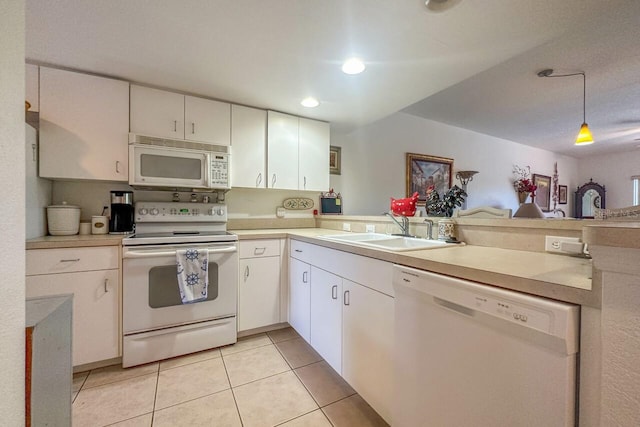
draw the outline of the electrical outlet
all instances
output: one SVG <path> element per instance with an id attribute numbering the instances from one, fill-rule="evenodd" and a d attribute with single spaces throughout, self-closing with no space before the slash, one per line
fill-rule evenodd
<path id="1" fill-rule="evenodd" d="M 343 223 L 342 227 L 343 231 L 351 231 L 351 224 L 349 223 Z"/>
<path id="2" fill-rule="evenodd" d="M 375 233 L 375 225 L 373 224 L 366 224 L 365 227 L 365 231 L 368 233 Z"/>
<path id="3" fill-rule="evenodd" d="M 567 251 L 562 249 L 562 243 L 580 243 L 580 239 L 573 237 L 551 236 L 545 236 L 545 251 L 549 252 L 560 253 L 567 253 Z"/>

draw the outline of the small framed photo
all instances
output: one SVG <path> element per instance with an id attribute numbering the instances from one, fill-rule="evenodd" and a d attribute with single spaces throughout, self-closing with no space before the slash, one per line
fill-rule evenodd
<path id="1" fill-rule="evenodd" d="M 431 187 L 442 197 L 452 186 L 452 181 L 453 159 L 441 157 L 411 153 L 406 153 L 406 193 L 408 198 L 417 191 L 419 195 L 418 206 L 426 205 L 427 190 Z"/>
<path id="2" fill-rule="evenodd" d="M 330 174 L 334 174 L 339 175 L 341 174 L 341 147 L 335 146 L 330 146 L 329 157 L 329 168 Z"/>
<path id="3" fill-rule="evenodd" d="M 535 192 L 534 201 L 540 208 L 544 212 L 548 212 L 550 209 L 550 197 L 551 181 L 551 177 L 537 174 L 533 174 L 532 178 L 534 184 L 537 188 Z"/>
<path id="4" fill-rule="evenodd" d="M 567 195 L 568 187 L 565 185 L 559 185 L 558 188 L 558 203 L 561 204 L 567 204 Z"/>

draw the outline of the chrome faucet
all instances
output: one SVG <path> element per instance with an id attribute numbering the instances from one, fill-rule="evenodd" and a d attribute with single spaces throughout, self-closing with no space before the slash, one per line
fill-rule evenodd
<path id="1" fill-rule="evenodd" d="M 387 212 L 383 214 L 388 216 L 400 227 L 402 232 L 401 235 L 407 237 L 412 237 L 409 233 L 409 220 L 406 216 L 402 215 L 400 215 L 401 220 L 402 218 L 402 223 L 399 222 L 391 213 Z"/>
<path id="2" fill-rule="evenodd" d="M 430 240 L 434 239 L 433 238 L 432 231 L 433 233 L 433 227 L 434 223 L 433 220 L 427 218 L 423 221 L 426 223 L 427 227 L 426 238 Z"/>

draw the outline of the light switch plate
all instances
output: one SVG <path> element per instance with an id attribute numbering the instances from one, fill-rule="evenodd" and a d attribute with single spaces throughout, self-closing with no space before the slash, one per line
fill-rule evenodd
<path id="1" fill-rule="evenodd" d="M 366 224 L 365 229 L 366 232 L 369 233 L 375 233 L 375 225 L 373 224 Z"/>
<path id="2" fill-rule="evenodd" d="M 349 223 L 343 223 L 342 227 L 343 231 L 351 231 L 351 224 Z"/>
<path id="3" fill-rule="evenodd" d="M 276 210 L 276 216 L 279 218 L 284 218 L 285 216 L 285 212 L 286 212 L 284 207 L 277 207 Z"/>

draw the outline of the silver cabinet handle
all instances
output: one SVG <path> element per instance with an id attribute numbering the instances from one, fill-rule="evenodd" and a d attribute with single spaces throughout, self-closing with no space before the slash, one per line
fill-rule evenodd
<path id="1" fill-rule="evenodd" d="M 294 251 L 298 253 L 302 253 L 303 251 L 299 249 L 295 249 Z"/>
<path id="2" fill-rule="evenodd" d="M 337 300 L 337 285 L 333 285 L 332 288 L 332 299 Z"/>
<path id="3" fill-rule="evenodd" d="M 104 282 L 104 289 L 105 293 L 106 293 L 110 292 L 108 290 L 108 279 L 105 279 Z"/>
<path id="4" fill-rule="evenodd" d="M 308 283 L 307 278 L 307 276 L 308 272 L 306 271 L 304 271 L 303 274 L 303 283 Z"/>
<path id="5" fill-rule="evenodd" d="M 120 161 L 116 161 L 116 173 L 120 173 L 119 165 L 120 167 Z"/>
<path id="6" fill-rule="evenodd" d="M 262 176 L 261 172 L 260 172 L 257 177 L 256 180 L 256 186 L 257 188 L 260 184 L 262 180 Z"/>
<path id="7" fill-rule="evenodd" d="M 195 124 L 196 123 L 192 122 L 192 134 L 195 134 Z"/>
<path id="8" fill-rule="evenodd" d="M 350 291 L 346 290 L 348 291 L 344 291 L 343 298 L 343 302 L 345 306 L 349 306 L 350 304 Z"/>
<path id="9" fill-rule="evenodd" d="M 174 132 L 177 132 L 177 120 L 174 120 Z"/>
<path id="10" fill-rule="evenodd" d="M 248 278 L 250 273 L 249 272 L 249 266 L 247 265 L 245 269 L 245 282 Z"/>
<path id="11" fill-rule="evenodd" d="M 306 189 L 306 186 L 307 180 L 306 176 L 304 176 L 303 181 L 303 188 Z"/>
<path id="12" fill-rule="evenodd" d="M 32 149 L 32 158 L 33 162 L 36 162 L 37 160 L 36 154 L 37 150 L 37 145 L 35 144 L 33 144 L 31 145 Z"/>
<path id="13" fill-rule="evenodd" d="M 275 172 L 272 177 L 272 188 L 275 187 L 276 180 L 277 180 Z"/>
<path id="14" fill-rule="evenodd" d="M 59 261 L 61 262 L 77 262 L 81 260 L 78 258 L 76 259 L 63 259 Z"/>
<path id="15" fill-rule="evenodd" d="M 266 249 L 266 247 L 257 247 L 255 248 L 254 249 L 254 255 L 263 255 L 265 253 Z"/>

